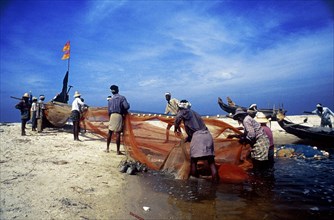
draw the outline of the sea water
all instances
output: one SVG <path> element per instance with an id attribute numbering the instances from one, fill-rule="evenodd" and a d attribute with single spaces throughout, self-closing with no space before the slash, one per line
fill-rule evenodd
<path id="1" fill-rule="evenodd" d="M 330 156 L 324 159 L 284 158 L 275 158 L 275 162 L 274 167 L 271 171 L 259 176 L 252 176 L 250 180 L 240 184 L 222 183 L 216 185 L 204 179 L 192 178 L 186 181 L 172 179 L 168 174 L 150 172 L 138 175 L 135 183 L 145 188 L 147 194 L 143 200 L 137 202 L 137 206 L 145 205 L 150 207 L 150 211 L 141 213 L 143 219 L 149 219 L 295 219 L 333 219 L 334 215 L 334 164 L 333 149 L 324 149 L 329 152 Z"/>

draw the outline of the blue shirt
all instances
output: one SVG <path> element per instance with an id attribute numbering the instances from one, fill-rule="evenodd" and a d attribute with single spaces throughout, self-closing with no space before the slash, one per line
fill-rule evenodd
<path id="1" fill-rule="evenodd" d="M 109 115 L 113 113 L 117 113 L 122 114 L 126 113 L 130 106 L 125 97 L 121 95 L 117 94 L 114 94 L 110 100 L 108 102 L 108 111 Z"/>

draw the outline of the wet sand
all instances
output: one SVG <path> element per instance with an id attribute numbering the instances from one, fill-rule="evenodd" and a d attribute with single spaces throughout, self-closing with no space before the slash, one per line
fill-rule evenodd
<path id="1" fill-rule="evenodd" d="M 70 128 L 55 129 L 47 128 L 40 134 L 31 131 L 31 127 L 27 124 L 27 136 L 20 136 L 20 123 L 11 123 L 7 124 L 1 124 L 0 129 L 1 150 L 0 155 L 1 198 L 0 219 L 175 219 L 191 217 L 193 212 L 197 213 L 197 217 L 204 216 L 205 209 L 209 207 L 197 202 L 186 210 L 175 209 L 175 203 L 182 203 L 182 200 L 172 199 L 168 195 L 174 194 L 172 185 L 170 190 L 166 189 L 161 192 L 152 189 L 151 185 L 144 178 L 154 178 L 155 173 L 140 174 L 131 176 L 120 172 L 118 166 L 122 160 L 126 159 L 126 155 L 116 155 L 116 145 L 112 144 L 110 153 L 105 153 L 106 141 L 93 133 L 80 134 L 81 142 L 75 142 Z M 271 126 L 274 134 L 275 144 L 284 144 L 293 143 L 300 140 L 296 137 L 285 133 L 276 122 L 272 122 Z M 296 116 L 290 120 L 303 122 L 304 116 Z M 308 121 L 318 123 L 317 118 Z M 148 211 L 143 210 L 144 206 L 150 207 Z M 234 120 L 226 122 L 233 124 Z"/>

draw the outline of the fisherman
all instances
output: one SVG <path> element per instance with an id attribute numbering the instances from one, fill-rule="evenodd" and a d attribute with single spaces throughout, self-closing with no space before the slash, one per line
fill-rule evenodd
<path id="1" fill-rule="evenodd" d="M 240 138 L 240 143 L 245 144 L 250 144 L 251 148 L 251 156 L 253 164 L 255 170 L 262 170 L 268 167 L 268 153 L 270 144 L 267 136 L 259 123 L 257 122 L 246 112 L 240 108 L 237 108 L 235 114 L 233 115 L 233 119 L 238 121 L 239 123 L 243 125 L 244 129 L 244 133 L 240 135 L 229 135 L 228 138 L 236 137 Z"/>
<path id="2" fill-rule="evenodd" d="M 30 97 L 28 93 L 24 93 L 23 97 L 22 95 L 22 100 L 17 104 L 16 104 L 15 108 L 20 110 L 21 112 L 21 135 L 23 136 L 27 135 L 26 134 L 25 130 L 27 121 L 29 121 L 30 117 L 30 113 L 31 103 L 30 104 L 29 99 Z"/>
<path id="3" fill-rule="evenodd" d="M 274 143 L 273 134 L 270 128 L 270 127 L 267 126 L 267 124 L 269 121 L 263 112 L 258 112 L 255 117 L 255 120 L 259 123 L 267 136 L 269 140 L 270 146 L 269 145 L 268 157 L 268 161 L 271 166 L 274 164 Z"/>
<path id="4" fill-rule="evenodd" d="M 200 177 L 197 168 L 197 164 L 198 160 L 206 160 L 209 165 L 211 170 L 212 180 L 215 184 L 219 182 L 219 176 L 215 165 L 214 154 L 214 146 L 213 139 L 211 134 L 200 115 L 196 112 L 190 109 L 191 104 L 186 100 L 181 100 L 178 106 L 179 110 L 176 116 L 174 124 L 175 128 L 174 129 L 175 135 L 178 137 L 182 137 L 180 126 L 181 122 L 183 121 L 186 132 L 188 136 L 186 137 L 185 142 L 190 142 L 190 154 L 191 160 L 190 171 L 190 175 L 197 177 Z"/>
<path id="5" fill-rule="evenodd" d="M 32 99 L 31 114 L 32 130 L 32 131 L 36 131 L 37 125 L 36 113 L 37 107 L 37 97 L 33 97 Z"/>
<path id="6" fill-rule="evenodd" d="M 84 106 L 84 102 L 82 102 L 81 98 L 81 94 L 77 91 L 75 91 L 73 103 L 72 101 L 72 107 L 71 118 L 73 122 L 73 130 L 74 140 L 76 141 L 80 141 L 79 137 L 80 125 L 80 114 L 81 106 Z"/>
<path id="7" fill-rule="evenodd" d="M 175 98 L 171 98 L 171 93 L 166 91 L 165 96 L 167 102 L 165 110 L 165 114 L 169 114 L 175 116 L 177 114 L 178 110 L 178 106 L 179 100 L 178 100 Z M 166 138 L 164 142 L 167 143 L 169 140 L 169 134 L 170 128 L 174 125 L 168 123 L 166 129 Z"/>
<path id="8" fill-rule="evenodd" d="M 111 85 L 110 89 L 113 95 L 111 99 L 108 102 L 108 112 L 110 112 L 109 129 L 107 140 L 107 148 L 105 152 L 109 153 L 109 147 L 111 140 L 113 132 L 117 133 L 116 134 L 116 137 L 117 155 L 121 155 L 120 148 L 120 136 L 123 129 L 123 119 L 128 112 L 128 110 L 130 106 L 125 97 L 119 94 L 119 89 L 117 85 Z"/>
<path id="9" fill-rule="evenodd" d="M 43 118 L 45 114 L 44 112 L 46 108 L 45 109 L 45 105 L 44 103 L 45 97 L 44 95 L 40 95 L 39 98 L 39 100 L 37 104 L 36 105 L 36 111 L 37 127 L 37 132 L 40 133 L 42 132 L 43 128 Z"/>
<path id="10" fill-rule="evenodd" d="M 258 111 L 257 106 L 257 104 L 251 104 L 248 109 L 247 112 L 252 118 L 256 118 L 255 117 Z"/>
<path id="11" fill-rule="evenodd" d="M 317 114 L 321 119 L 321 127 L 330 126 L 328 127 L 332 128 L 332 124 L 330 116 L 333 116 L 334 118 L 334 113 L 328 108 L 327 107 L 323 107 L 321 103 L 319 103 L 316 105 L 316 109 L 312 111 L 313 114 Z"/>

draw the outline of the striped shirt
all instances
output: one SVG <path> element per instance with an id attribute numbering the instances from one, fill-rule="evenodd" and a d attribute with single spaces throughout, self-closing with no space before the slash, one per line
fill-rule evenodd
<path id="1" fill-rule="evenodd" d="M 252 116 L 247 115 L 244 119 L 242 123 L 244 127 L 245 131 L 246 138 L 250 140 L 255 142 L 259 137 L 265 135 L 264 131 L 260 124 L 251 117 Z"/>

